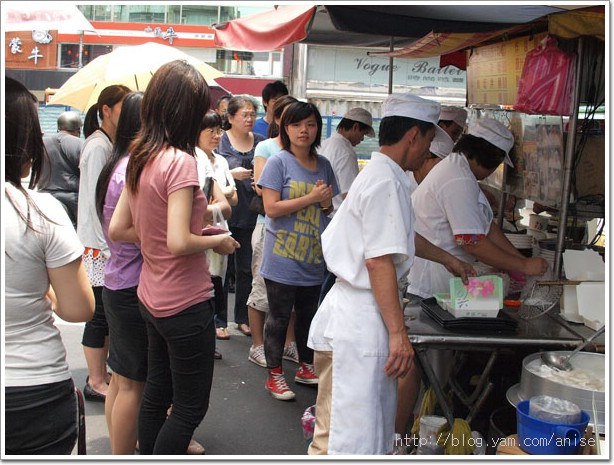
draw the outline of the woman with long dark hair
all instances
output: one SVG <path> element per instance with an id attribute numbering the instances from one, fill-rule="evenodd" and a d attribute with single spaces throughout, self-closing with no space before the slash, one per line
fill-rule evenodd
<path id="1" fill-rule="evenodd" d="M 65 321 L 82 322 L 91 319 L 94 311 L 94 298 L 82 261 L 83 247 L 62 204 L 49 194 L 26 189 L 22 185 L 22 179 L 30 176 L 32 186 L 38 182 L 45 153 L 38 116 L 37 100 L 22 84 L 10 78 L 5 78 L 5 156 L 5 193 L 2 206 L 5 237 L 4 366 L 5 435 L 4 444 L 6 454 L 70 455 L 77 438 L 77 408 L 74 385 L 66 359 L 66 353 L 59 331 L 54 323 L 53 312 Z"/>
<path id="2" fill-rule="evenodd" d="M 283 150 L 268 159 L 258 184 L 262 190 L 266 218 L 266 232 L 260 273 L 265 282 L 269 307 L 264 330 L 264 347 L 269 376 L 264 386 L 276 399 L 291 400 L 296 395 L 287 387 L 282 368 L 282 359 L 288 324 L 293 307 L 296 313 L 295 330 L 299 361 L 299 368 L 294 379 L 301 384 L 318 384 L 318 378 L 313 370 L 313 350 L 307 347 L 309 328 L 316 311 L 325 268 L 320 238 L 329 221 L 327 216 L 332 210 L 332 197 L 339 193 L 332 167 L 327 159 L 317 154 L 316 149 L 321 142 L 322 120 L 316 106 L 310 103 L 296 102 L 287 106 L 282 115 L 280 123 L 280 134 Z"/>
<path id="3" fill-rule="evenodd" d="M 80 172 L 78 202 L 77 233 L 84 246 L 83 261 L 95 295 L 96 305 L 94 316 L 85 326 L 82 341 L 83 348 L 89 374 L 83 391 L 85 399 L 104 402 L 110 378 L 107 372 L 108 340 L 108 328 L 102 298 L 102 291 L 104 284 L 104 268 L 110 254 L 96 209 L 96 186 L 101 172 L 112 152 L 115 135 L 124 97 L 131 91 L 126 86 L 112 85 L 103 89 L 96 103 L 87 112 L 84 125 L 85 141 L 81 152 L 79 166 Z"/>
<path id="4" fill-rule="evenodd" d="M 200 187 L 195 152 L 202 118 L 209 106 L 209 91 L 203 76 L 192 66 L 180 59 L 161 66 L 153 76 L 145 92 L 142 105 L 142 127 L 130 149 L 131 155 L 127 166 L 126 183 L 110 222 L 109 238 L 114 241 L 139 242 L 144 260 L 137 292 L 141 314 L 146 324 L 148 339 L 148 371 L 138 419 L 138 437 L 141 454 L 184 454 L 195 429 L 201 422 L 208 408 L 213 371 L 215 335 L 211 297 L 212 284 L 204 251 L 210 248 L 221 254 L 232 253 L 239 244 L 229 235 L 202 236 L 208 203 Z M 172 401 L 172 412 L 166 417 Z"/>
<path id="5" fill-rule="evenodd" d="M 125 173 L 129 158 L 129 147 L 141 126 L 140 111 L 143 98 L 143 92 L 132 92 L 125 97 L 118 123 L 113 150 L 109 159 L 101 172 L 96 189 L 96 205 L 110 253 L 104 272 L 104 285 L 102 295 L 109 332 L 109 350 L 108 365 L 113 371 L 105 403 L 105 411 L 112 454 L 131 455 L 135 451 L 137 417 L 147 372 L 147 336 L 145 324 L 139 310 L 137 290 L 143 260 L 138 246 L 132 243 L 111 241 L 108 236 L 108 227 L 114 210 L 125 184 Z"/>

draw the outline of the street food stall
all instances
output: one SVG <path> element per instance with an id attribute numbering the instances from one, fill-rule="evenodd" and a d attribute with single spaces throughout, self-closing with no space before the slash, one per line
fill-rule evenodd
<path id="1" fill-rule="evenodd" d="M 492 399 L 514 407 L 514 432 L 524 434 L 544 425 L 522 409 L 541 393 L 573 404 L 584 412 L 577 420 L 587 420 L 584 426 L 567 427 L 567 434 L 576 441 L 594 431 L 595 448 L 540 449 L 529 446 L 503 448 L 500 453 L 564 454 L 596 453 L 605 431 L 605 337 L 601 334 L 572 359 L 591 370 L 591 376 L 604 382 L 585 386 L 563 377 L 540 376 L 540 354 L 548 350 L 565 356 L 588 341 L 605 321 L 605 279 L 581 278 L 572 282 L 567 261 L 563 272 L 564 251 L 574 249 L 595 250 L 595 240 L 585 234 L 573 235 L 578 218 L 605 218 L 606 183 L 599 180 L 603 175 L 604 139 L 594 115 L 605 103 L 605 6 L 563 6 L 547 12 L 543 10 L 528 20 L 506 15 L 516 6 L 406 6 L 402 7 L 366 6 L 305 6 L 300 12 L 281 7 L 251 22 L 249 17 L 216 26 L 216 43 L 223 47 L 239 49 L 269 49 L 296 42 L 338 44 L 367 44 L 370 33 L 380 46 L 390 44 L 390 51 L 369 52 L 369 55 L 390 57 L 390 68 L 396 58 L 440 57 L 441 67 L 452 64 L 467 71 L 469 120 L 491 117 L 505 124 L 515 136 L 514 170 L 503 165 L 484 184 L 499 192 L 499 225 L 504 224 L 506 199 L 510 196 L 535 203 L 531 227 L 521 231 L 519 218 L 510 219 L 514 229 L 505 235 L 522 253 L 543 257 L 550 265 L 549 284 L 529 281 L 523 286 L 514 285 L 490 324 L 483 318 L 456 318 L 433 298 L 418 302 L 407 298 L 405 307 L 406 325 L 425 384 L 432 386 L 443 419 L 451 428 L 459 411 L 470 424 L 480 417 L 492 417 L 486 406 Z M 566 72 L 563 85 L 559 82 L 553 104 L 567 103 L 544 113 L 532 106 L 535 98 L 516 108 L 519 84 L 524 77 L 524 97 L 538 87 L 526 88 L 529 81 L 522 71 L 528 53 L 554 41 L 569 60 L 560 70 Z M 454 375 L 447 384 L 453 394 L 451 402 L 426 356 L 431 351 L 454 351 L 456 374 L 477 360 L 469 394 Z M 499 385 L 492 373 L 503 363 L 508 383 Z M 586 304 L 581 295 L 602 293 L 603 299 Z M 319 30 L 323 17 L 331 23 L 324 32 Z M 294 24 L 291 33 L 273 33 Z M 537 208 L 554 214 L 550 218 L 539 214 Z M 578 318 L 574 321 L 569 307 L 575 307 Z M 496 8 L 512 9 L 497 16 Z M 529 13 L 528 9 L 516 9 L 513 14 Z M 582 315 L 578 308 L 590 310 L 591 315 Z"/>
<path id="2" fill-rule="evenodd" d="M 604 442 L 606 410 L 605 338 L 595 332 L 605 325 L 605 266 L 597 252 L 604 252 L 578 223 L 578 219 L 605 218 L 605 183 L 600 182 L 604 174 L 595 170 L 605 156 L 599 124 L 591 118 L 604 103 L 603 61 L 602 9 L 549 15 L 548 28 L 527 33 L 492 41 L 492 36 L 480 43 L 474 40 L 467 49 L 468 38 L 439 37 L 435 44 L 432 37 L 388 55 L 398 57 L 424 56 L 425 42 L 428 53 L 463 52 L 466 58 L 470 118 L 492 117 L 507 125 L 515 135 L 514 169 L 503 165 L 485 183 L 501 192 L 499 224 L 503 223 L 507 195 L 529 200 L 553 216 L 531 214 L 532 228 L 519 228 L 519 221 L 512 221 L 513 228 L 505 234 L 519 250 L 545 258 L 550 264 L 550 274 L 540 282 L 531 281 L 532 291 L 513 289 L 495 320 L 508 321 L 508 326 L 485 325 L 482 318 L 456 318 L 433 298 L 419 302 L 409 301 L 406 306 L 406 323 L 423 377 L 434 390 L 442 416 L 452 425 L 458 408 L 470 424 L 480 415 L 487 415 L 486 406 L 488 397 L 505 398 L 516 410 L 518 434 L 511 439 L 518 442 L 497 452 L 511 454 L 560 454 L 599 453 L 599 439 Z M 587 424 L 568 433 L 579 442 L 590 429 L 595 447 L 588 452 L 583 448 L 537 448 L 524 444 L 522 435 L 539 434 L 527 427 L 527 422 L 540 422 L 523 410 L 540 396 L 547 395 L 562 403 L 569 402 L 587 414 Z M 530 51 L 544 49 L 546 43 L 557 43 L 571 61 L 567 69 L 569 85 L 563 88 L 557 98 L 567 100 L 566 109 L 540 113 L 535 100 L 520 106 L 519 84 L 527 77 L 523 64 Z M 454 350 L 454 363 L 482 361 L 478 368 L 473 367 L 472 393 L 466 393 L 454 376 L 443 387 L 427 356 L 430 351 Z M 512 385 L 497 385 L 491 373 L 506 352 L 517 352 L 519 365 L 507 367 L 517 373 Z M 592 335 L 598 336 L 572 358 L 574 367 L 568 372 L 551 368 L 543 359 L 545 350 L 565 357 L 588 341 Z M 578 175 L 584 162 L 592 176 L 590 181 Z M 536 288 L 546 305 L 536 306 L 533 292 Z M 544 236 L 531 232 L 541 222 Z M 478 352 L 488 354 L 481 359 L 473 355 Z M 587 267 L 590 261 L 596 268 Z"/>

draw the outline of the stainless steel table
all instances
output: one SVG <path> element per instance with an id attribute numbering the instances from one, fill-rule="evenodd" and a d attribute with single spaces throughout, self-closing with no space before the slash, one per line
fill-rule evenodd
<path id="1" fill-rule="evenodd" d="M 434 390 L 445 417 L 451 425 L 454 417 L 451 409 L 446 400 L 439 382 L 426 358 L 426 350 L 438 350 L 449 349 L 463 351 L 489 351 L 491 356 L 473 394 L 467 397 L 461 392 L 456 394 L 469 404 L 470 410 L 469 416 L 472 417 L 493 388 L 492 383 L 487 382 L 488 374 L 494 363 L 498 350 L 506 349 L 534 347 L 536 352 L 543 350 L 562 350 L 575 348 L 595 331 L 580 324 L 568 323 L 560 317 L 558 307 L 547 314 L 531 320 L 524 320 L 516 315 L 516 310 L 512 308 L 504 308 L 504 312 L 519 322 L 515 332 L 476 332 L 466 333 L 445 329 L 427 315 L 418 304 L 411 303 L 405 307 L 406 324 L 408 328 L 409 338 L 414 348 L 419 367 Z M 605 336 L 600 336 L 592 347 L 588 347 L 584 350 L 603 351 Z"/>

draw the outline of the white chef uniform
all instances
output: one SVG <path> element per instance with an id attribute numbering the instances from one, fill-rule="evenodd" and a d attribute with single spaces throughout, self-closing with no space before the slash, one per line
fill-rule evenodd
<path id="1" fill-rule="evenodd" d="M 350 141 L 345 137 L 338 133 L 333 133 L 331 137 L 322 142 L 321 146 L 318 151 L 319 154 L 327 158 L 331 164 L 335 175 L 340 194 L 333 197 L 333 205 L 334 209 L 333 214 L 338 210 L 343 200 L 342 194 L 348 192 L 351 185 L 359 171 L 357 155 Z"/>
<path id="2" fill-rule="evenodd" d="M 464 155 L 457 153 L 452 153 L 436 165 L 412 194 L 412 201 L 416 218 L 416 231 L 429 241 L 460 259 L 470 263 L 477 260 L 457 244 L 454 235 L 463 234 L 488 235 L 493 217 L 493 212 L 475 177 L 470 169 L 468 161 Z M 449 280 L 452 275 L 441 264 L 423 259 L 417 258 L 409 274 L 409 285 L 408 292 L 423 297 L 429 297 L 438 292 L 449 292 Z"/>
<path id="3" fill-rule="evenodd" d="M 409 180 L 410 184 L 410 190 L 412 194 L 418 186 L 418 184 L 416 180 L 415 181 L 415 176 L 413 171 L 406 171 L 405 173 Z"/>
<path id="4" fill-rule="evenodd" d="M 319 351 L 333 351 L 332 384 L 332 399 L 328 448 L 328 454 L 387 454 L 393 450 L 397 382 L 385 374 L 384 367 L 389 354 L 388 333 L 373 294 L 365 260 L 392 254 L 398 280 L 405 276 L 412 264 L 415 252 L 414 219 L 412 211 L 410 184 L 406 173 L 390 158 L 378 152 L 374 152 L 370 161 L 354 181 L 346 199 L 322 236 L 323 253 L 329 270 L 337 276 L 336 283 L 327 295 L 311 323 L 308 346 Z"/>

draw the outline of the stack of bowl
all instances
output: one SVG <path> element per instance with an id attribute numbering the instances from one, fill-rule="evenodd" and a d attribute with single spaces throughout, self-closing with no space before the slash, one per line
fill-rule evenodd
<path id="1" fill-rule="evenodd" d="M 537 242 L 537 246 L 534 251 L 534 256 L 541 257 L 545 259 L 550 266 L 550 270 L 554 268 L 556 241 L 555 239 L 544 239 Z"/>
<path id="2" fill-rule="evenodd" d="M 520 233 L 505 233 L 505 235 L 512 245 L 521 252 L 524 256 L 529 257 L 533 256 L 533 239 L 531 235 Z"/>

